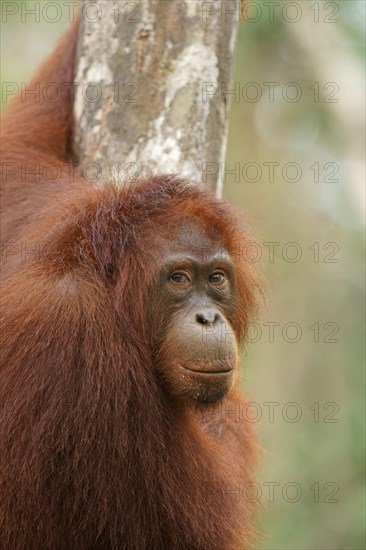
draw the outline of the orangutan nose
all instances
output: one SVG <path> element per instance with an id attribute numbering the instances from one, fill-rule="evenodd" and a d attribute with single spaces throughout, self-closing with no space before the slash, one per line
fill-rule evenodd
<path id="1" fill-rule="evenodd" d="M 220 318 L 220 316 L 218 312 L 213 309 L 208 308 L 202 310 L 196 314 L 196 320 L 199 324 L 206 325 L 212 325 L 218 322 Z"/>

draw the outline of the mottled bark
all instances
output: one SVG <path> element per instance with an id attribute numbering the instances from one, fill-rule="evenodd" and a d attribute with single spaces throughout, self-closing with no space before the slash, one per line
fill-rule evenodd
<path id="1" fill-rule="evenodd" d="M 84 1 L 84 12 L 79 39 L 75 111 L 76 121 L 75 148 L 77 159 L 81 164 L 94 162 L 101 166 L 101 171 L 94 176 L 100 184 L 112 176 L 122 183 L 145 174 L 175 173 L 206 185 L 220 194 L 220 187 L 215 166 L 224 161 L 228 126 L 228 104 L 226 91 L 230 89 L 230 80 L 240 8 L 240 1 L 203 2 L 198 0 L 144 0 L 124 1 L 99 0 L 95 2 Z M 93 174 L 93 166 L 89 165 L 88 175 Z"/>

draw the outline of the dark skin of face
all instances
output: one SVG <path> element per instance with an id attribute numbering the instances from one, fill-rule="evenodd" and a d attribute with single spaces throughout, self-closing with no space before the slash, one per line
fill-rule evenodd
<path id="1" fill-rule="evenodd" d="M 156 366 L 158 373 L 165 383 L 169 393 L 182 396 L 203 403 L 212 403 L 223 397 L 231 388 L 237 372 L 238 348 L 233 328 L 235 312 L 235 284 L 234 265 L 228 253 L 212 238 L 190 223 L 181 234 L 162 249 L 159 256 L 164 258 L 155 292 L 155 310 L 164 313 L 152 320 L 156 327 Z"/>

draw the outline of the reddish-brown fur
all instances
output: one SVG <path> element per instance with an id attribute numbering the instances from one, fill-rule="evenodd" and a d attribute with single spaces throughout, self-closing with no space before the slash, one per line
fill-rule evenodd
<path id="1" fill-rule="evenodd" d="M 237 218 L 227 204 L 175 177 L 156 177 L 121 190 L 109 185 L 97 191 L 78 177 L 70 184 L 67 167 L 55 184 L 29 173 L 26 179 L 20 175 L 21 162 L 36 169 L 50 162 L 69 163 L 72 123 L 72 100 L 66 92 L 59 103 L 14 100 L 3 117 L 1 142 L 3 174 L 1 201 L 1 233 L 3 247 L 1 313 L 0 422 L 0 547 L 7 550 L 128 549 L 148 550 L 182 549 L 211 550 L 248 548 L 253 534 L 253 505 L 248 496 L 256 454 L 256 444 L 249 421 L 231 412 L 245 403 L 236 386 L 226 397 L 214 405 L 200 405 L 170 396 L 158 383 L 151 356 L 151 328 L 147 320 L 153 304 L 147 304 L 145 289 L 149 288 L 160 265 L 153 248 L 187 217 L 218 238 L 235 260 L 237 303 L 235 330 L 238 341 L 242 342 L 256 303 L 256 280 L 237 246 L 245 240 Z M 72 82 L 77 28 L 74 24 L 33 81 L 44 85 L 48 82 Z M 111 265 L 117 266 L 117 273 L 111 273 Z"/>

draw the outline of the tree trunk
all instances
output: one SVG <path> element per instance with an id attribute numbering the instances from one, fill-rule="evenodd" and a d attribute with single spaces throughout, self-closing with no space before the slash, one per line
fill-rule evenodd
<path id="1" fill-rule="evenodd" d="M 112 2 L 108 0 L 84 1 L 77 63 L 75 114 L 76 119 L 75 150 L 77 161 L 84 165 L 89 163 L 87 174 L 95 173 L 95 182 L 102 183 L 112 177 L 121 184 L 150 174 L 174 173 L 206 185 L 220 195 L 221 191 L 217 168 L 225 159 L 228 124 L 228 102 L 226 93 L 229 89 L 239 15 L 240 3 L 229 0 L 218 2 L 204 2 L 200 0 L 141 0 Z"/>

